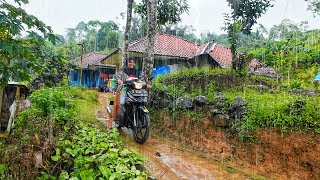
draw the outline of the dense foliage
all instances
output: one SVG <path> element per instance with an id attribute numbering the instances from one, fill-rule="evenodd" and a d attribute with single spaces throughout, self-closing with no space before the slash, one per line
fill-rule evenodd
<path id="1" fill-rule="evenodd" d="M 0 86 L 3 87 L 7 84 L 10 79 L 21 80 L 30 80 L 32 77 L 30 72 L 40 73 L 42 69 L 42 62 L 44 58 L 46 58 L 47 49 L 44 47 L 47 40 L 55 42 L 57 37 L 53 35 L 50 27 L 45 25 L 44 23 L 34 16 L 28 14 L 25 10 L 20 7 L 22 3 L 28 3 L 28 0 L 15 0 L 15 5 L 10 4 L 5 1 L 1 2 L 0 7 L 0 42 L 1 46 L 0 53 L 0 77 L 1 75 Z M 23 34 L 27 37 L 22 38 Z"/>
<path id="2" fill-rule="evenodd" d="M 25 177 L 43 179 L 93 179 L 99 177 L 109 179 L 109 178 L 146 179 L 147 173 L 141 171 L 142 164 L 145 160 L 136 154 L 124 148 L 119 138 L 118 132 L 114 130 L 107 132 L 100 127 L 92 110 L 96 108 L 97 104 L 97 95 L 95 91 L 90 91 L 84 88 L 65 86 L 49 88 L 42 89 L 33 93 L 30 97 L 32 105 L 29 109 L 19 114 L 13 132 L 8 136 L 0 136 L 0 179 L 3 175 L 8 179 L 22 179 Z M 34 166 L 34 161 L 32 157 L 37 153 L 41 153 L 43 160 L 40 169 Z"/>
<path id="3" fill-rule="evenodd" d="M 188 6 L 187 0 L 170 0 L 172 1 L 164 0 L 158 0 L 157 3 L 157 16 L 156 20 L 158 25 L 173 24 L 175 24 L 181 22 L 181 16 L 183 13 L 187 13 L 189 9 L 189 4 Z M 147 1 L 141 1 L 143 2 L 136 3 L 133 7 L 135 12 L 140 15 L 143 19 L 147 19 Z"/>
<path id="4" fill-rule="evenodd" d="M 147 175 L 146 172 L 141 172 L 141 168 L 143 164 L 144 160 L 143 158 L 123 147 L 118 133 L 115 129 L 106 132 L 90 125 L 81 123 L 74 128 L 76 128 L 75 132 L 68 129 L 65 130 L 65 134 L 70 133 L 74 134 L 70 137 L 61 138 L 58 143 L 58 147 L 55 148 L 55 155 L 50 157 L 52 161 L 56 162 L 56 166 L 60 167 L 58 171 L 59 175 L 59 179 L 83 179 L 83 180 L 100 178 L 105 179 L 146 179 Z M 46 173 L 42 173 L 42 176 L 38 179 L 49 179 L 50 175 Z M 140 167 L 140 170 L 136 169 Z"/>
<path id="5" fill-rule="evenodd" d="M 250 34 L 252 26 L 256 23 L 258 18 L 261 17 L 272 4 L 270 2 L 273 0 L 258 0 L 260 1 L 252 0 L 227 0 L 230 7 L 231 7 L 232 11 L 230 15 L 226 14 L 225 17 L 225 25 L 224 29 L 227 31 L 230 43 L 230 48 L 232 55 L 232 68 L 236 70 L 242 70 L 244 62 L 243 63 L 242 58 L 238 58 L 237 54 L 238 40 L 240 33 L 246 34 Z"/>
<path id="6" fill-rule="evenodd" d="M 317 14 L 318 15 L 320 15 L 320 0 L 304 0 L 307 1 L 309 3 L 308 10 L 312 11 L 316 17 Z"/>
<path id="7" fill-rule="evenodd" d="M 295 131 L 304 131 L 315 132 L 320 133 L 320 122 L 319 124 L 320 114 L 319 112 L 320 108 L 320 98 L 316 96 L 314 97 L 307 96 L 301 95 L 295 95 L 285 92 L 277 93 L 273 93 L 259 92 L 249 89 L 245 89 L 242 93 L 234 92 L 225 92 L 226 97 L 230 100 L 232 100 L 237 96 L 243 97 L 248 103 L 244 120 L 241 126 L 237 127 L 239 132 L 247 131 L 251 131 L 255 130 L 259 128 L 274 128 L 282 132 Z"/>
<path id="8" fill-rule="evenodd" d="M 76 50 L 77 54 L 70 54 L 70 58 L 75 58 L 82 53 L 81 52 L 77 44 L 80 43 L 85 43 L 85 52 L 90 52 L 94 51 L 101 52 L 99 51 L 110 52 L 119 47 L 120 42 L 119 42 L 122 37 L 120 30 L 119 25 L 114 22 L 115 21 L 110 21 L 104 22 L 96 20 L 92 20 L 86 23 L 82 21 L 78 23 L 76 27 L 67 29 L 67 33 L 65 38 L 66 42 L 63 47 L 68 49 L 71 53 Z"/>

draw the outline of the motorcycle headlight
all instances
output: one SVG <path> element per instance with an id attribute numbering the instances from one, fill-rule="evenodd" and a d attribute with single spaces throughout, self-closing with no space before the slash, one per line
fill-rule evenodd
<path id="1" fill-rule="evenodd" d="M 143 83 L 136 82 L 135 81 L 133 85 L 134 89 L 142 89 L 143 85 Z"/>

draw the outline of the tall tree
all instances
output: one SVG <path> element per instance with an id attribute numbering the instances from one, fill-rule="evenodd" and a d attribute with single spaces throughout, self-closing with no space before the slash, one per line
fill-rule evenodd
<path id="1" fill-rule="evenodd" d="M 50 27 L 45 25 L 44 23 L 34 16 L 28 14 L 25 10 L 21 8 L 21 3 L 28 3 L 28 0 L 15 0 L 15 6 L 6 2 L 5 0 L 1 0 L 0 9 L 0 42 L 1 46 L 0 51 L 0 87 L 4 87 L 8 82 L 10 78 L 15 78 L 15 80 L 28 80 L 31 78 L 30 71 L 39 72 L 41 71 L 41 60 L 45 55 L 45 44 L 47 38 L 54 43 L 57 37 L 53 35 Z M 23 34 L 27 34 L 26 38 L 19 38 Z M 38 34 L 35 29 L 39 31 L 42 34 Z"/>
<path id="2" fill-rule="evenodd" d="M 143 66 L 143 74 L 144 78 L 148 85 L 151 85 L 149 78 L 152 74 L 154 59 L 154 40 L 156 32 L 156 25 L 158 24 L 159 26 L 167 24 L 172 24 L 177 23 L 181 21 L 180 15 L 185 12 L 188 12 L 189 7 L 186 0 L 144 0 L 138 4 L 134 4 L 135 12 L 141 15 L 142 19 L 148 19 L 147 42 L 145 46 L 145 50 Z M 128 1 L 128 10 L 130 10 L 129 3 L 133 3 L 133 0 Z M 129 22 L 127 18 L 127 24 L 131 22 L 131 14 L 130 16 Z"/>
<path id="3" fill-rule="evenodd" d="M 134 14 L 132 18 L 132 27 L 130 31 L 129 38 L 131 42 L 143 37 L 146 37 L 147 31 L 147 20 L 141 18 L 141 16 Z"/>
<path id="4" fill-rule="evenodd" d="M 147 39 L 145 46 L 144 60 L 143 65 L 143 77 L 147 85 L 147 86 L 151 86 L 151 82 L 150 77 L 151 77 L 153 72 L 154 56 L 154 44 L 156 32 L 157 16 L 157 0 L 147 0 L 148 20 Z"/>
<path id="5" fill-rule="evenodd" d="M 133 0 L 127 0 L 127 17 L 125 30 L 124 35 L 123 49 L 122 58 L 122 66 L 125 67 L 126 67 L 126 60 L 128 57 L 128 53 L 129 39 L 129 35 L 131 27 L 132 10 Z"/>
<path id="6" fill-rule="evenodd" d="M 312 11 L 314 14 L 314 15 L 318 14 L 316 15 L 320 15 L 320 0 L 304 0 L 307 1 L 309 3 L 308 10 Z"/>
<path id="7" fill-rule="evenodd" d="M 231 7 L 232 11 L 230 15 L 226 14 L 225 17 L 226 17 L 225 26 L 225 30 L 227 30 L 229 38 L 231 44 L 230 48 L 232 53 L 232 68 L 236 70 L 240 70 L 243 63 L 238 60 L 237 52 L 238 40 L 239 35 L 241 32 L 245 34 L 250 34 L 252 26 L 256 23 L 259 17 L 266 12 L 267 8 L 272 7 L 271 0 L 227 0 L 229 6 Z"/>
<path id="8" fill-rule="evenodd" d="M 81 43 L 85 44 L 85 48 L 86 52 L 96 51 L 101 52 L 106 52 L 108 53 L 119 47 L 120 38 L 121 34 L 120 33 L 119 26 L 113 21 L 102 22 L 97 20 L 90 20 L 88 23 L 81 22 L 74 28 L 68 28 L 66 38 L 67 42 L 61 45 L 68 50 L 68 59 L 74 59 L 79 56 L 80 56 L 81 52 L 81 48 L 77 44 Z"/>
<path id="9" fill-rule="evenodd" d="M 152 76 L 153 65 L 154 61 L 154 40 L 156 33 L 156 25 L 160 26 L 168 24 L 175 24 L 181 21 L 181 14 L 188 12 L 189 8 L 187 0 L 144 0 L 138 4 L 134 5 L 135 12 L 141 15 L 142 19 L 147 19 L 148 21 L 147 40 L 144 57 L 143 68 L 143 73 L 144 79 L 147 83 L 147 85 L 151 85 L 150 77 Z"/>
<path id="10" fill-rule="evenodd" d="M 156 20 L 157 18 L 157 23 L 159 26 L 167 24 L 176 24 L 180 22 L 181 22 L 181 14 L 186 13 L 188 13 L 189 9 L 188 0 L 157 0 L 157 7 L 156 12 L 157 10 Z M 138 4 L 134 4 L 134 9 L 136 13 L 140 14 L 143 19 L 147 19 L 148 14 L 147 8 L 148 10 L 147 5 L 148 0 L 144 0 Z"/>

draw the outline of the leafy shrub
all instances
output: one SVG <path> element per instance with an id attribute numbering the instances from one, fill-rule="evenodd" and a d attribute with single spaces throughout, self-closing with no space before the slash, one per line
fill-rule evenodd
<path id="1" fill-rule="evenodd" d="M 74 97 L 78 92 L 77 90 L 76 92 L 74 88 L 62 87 L 58 87 L 54 88 L 48 88 L 37 91 L 33 93 L 30 97 L 31 103 L 32 103 L 32 107 L 31 111 L 36 111 L 38 116 L 39 114 L 41 117 L 45 117 L 54 118 L 58 124 L 64 124 L 65 122 L 74 120 L 77 116 L 77 110 Z"/>
<path id="2" fill-rule="evenodd" d="M 148 173 L 137 170 L 137 166 L 143 164 L 145 160 L 136 153 L 125 149 L 122 144 L 119 137 L 119 133 L 115 130 L 105 132 L 88 124 L 84 124 L 80 123 L 76 128 L 74 132 L 70 131 L 73 135 L 70 137 L 59 139 L 58 146 L 55 150 L 55 155 L 50 157 L 56 167 L 60 167 L 55 174 L 60 174 L 60 177 L 66 177 L 82 179 L 97 179 L 101 178 L 110 179 L 130 179 L 128 178 L 146 179 Z M 47 179 L 51 176 L 47 173 L 43 173 L 39 179 Z"/>
<path id="3" fill-rule="evenodd" d="M 291 130 L 297 130 L 314 131 L 319 132 L 320 128 L 320 121 L 319 123 L 320 115 L 320 97 L 315 97 L 301 96 L 291 95 L 285 92 L 277 94 L 265 93 L 260 93 L 251 90 L 247 90 L 242 93 L 225 93 L 228 100 L 234 99 L 235 96 L 239 95 L 245 99 L 248 103 L 245 114 L 244 120 L 239 130 L 239 131 L 246 130 L 252 131 L 258 128 L 268 128 L 272 127 L 277 128 L 284 132 Z"/>

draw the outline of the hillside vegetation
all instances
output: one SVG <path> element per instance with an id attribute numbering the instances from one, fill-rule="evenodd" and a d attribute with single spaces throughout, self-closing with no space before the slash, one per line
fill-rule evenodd
<path id="1" fill-rule="evenodd" d="M 97 121 L 94 112 L 97 107 L 97 92 L 81 87 L 73 87 L 66 85 L 58 87 L 48 88 L 42 89 L 33 93 L 30 97 L 32 104 L 29 109 L 19 114 L 14 128 L 12 134 L 5 134 L 1 135 L 0 148 L 0 179 L 90 179 L 103 178 L 110 179 L 129 178 L 144 179 L 147 177 L 147 173 L 141 169 L 145 159 L 136 153 L 124 148 L 118 132 L 114 130 L 107 131 L 103 125 Z"/>
<path id="2" fill-rule="evenodd" d="M 242 97 L 246 103 L 245 111 L 241 117 L 241 125 L 237 124 L 237 132 L 257 130 L 259 128 L 275 128 L 283 132 L 294 130 L 297 131 L 308 131 L 320 133 L 320 99 L 319 95 L 310 96 L 294 93 L 293 89 L 289 88 L 285 79 L 274 79 L 250 74 L 238 75 L 230 70 L 203 68 L 183 69 L 182 71 L 157 78 L 154 83 L 154 91 L 158 94 L 157 98 L 160 98 L 163 93 L 167 94 L 169 98 L 174 99 L 181 97 L 186 97 L 193 98 L 197 96 L 205 96 L 207 99 L 207 106 L 213 106 L 216 102 L 216 98 L 220 96 L 224 96 L 226 100 L 225 108 L 226 112 L 232 105 L 236 97 Z M 315 85 L 311 84 L 315 89 L 319 88 Z"/>

